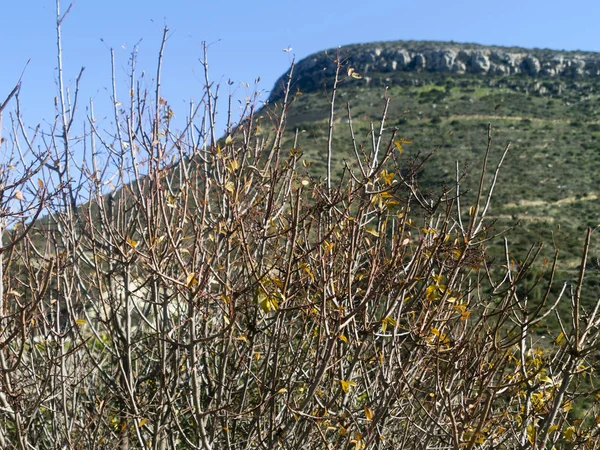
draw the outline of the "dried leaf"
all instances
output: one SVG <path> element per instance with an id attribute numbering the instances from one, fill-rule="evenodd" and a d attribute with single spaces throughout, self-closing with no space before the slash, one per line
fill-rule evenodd
<path id="1" fill-rule="evenodd" d="M 403 151 L 403 147 L 402 144 L 412 144 L 412 140 L 411 142 L 410 140 L 401 138 L 395 141 L 394 144 L 400 153 L 401 155 Z"/>
<path id="2" fill-rule="evenodd" d="M 186 278 L 186 285 L 189 289 L 190 288 L 195 285 L 198 284 L 198 280 L 195 273 L 189 273 Z"/>
<path id="3" fill-rule="evenodd" d="M 355 383 L 357 382 L 349 381 L 348 381 L 340 379 L 339 381 L 341 385 L 342 390 L 344 393 L 348 393 L 351 387 L 358 385 Z"/>
<path id="4" fill-rule="evenodd" d="M 366 227 L 364 231 L 376 237 L 379 237 L 379 234 L 375 229 Z"/>

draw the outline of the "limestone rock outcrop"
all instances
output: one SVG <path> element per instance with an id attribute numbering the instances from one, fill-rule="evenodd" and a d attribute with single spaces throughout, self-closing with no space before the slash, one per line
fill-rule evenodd
<path id="1" fill-rule="evenodd" d="M 368 81 L 371 77 L 400 72 L 434 72 L 452 74 L 460 74 L 469 73 L 494 76 L 510 76 L 518 74 L 539 78 L 552 78 L 556 77 L 579 78 L 600 75 L 600 53 L 586 52 L 557 51 L 544 49 L 529 49 L 440 42 L 416 41 L 397 41 L 379 43 L 352 45 L 317 53 L 299 61 L 296 65 L 293 78 L 298 89 L 304 91 L 322 87 L 324 82 L 331 79 L 335 70 L 335 59 L 340 58 L 347 67 L 351 67 Z M 280 98 L 288 74 L 284 74 L 277 82 L 271 94 L 271 99 Z"/>

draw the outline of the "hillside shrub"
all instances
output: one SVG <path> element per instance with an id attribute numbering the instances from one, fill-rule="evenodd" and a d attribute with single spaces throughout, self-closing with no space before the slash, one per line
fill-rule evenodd
<path id="1" fill-rule="evenodd" d="M 488 126 L 476 193 L 461 192 L 461 175 L 437 192 L 422 192 L 416 175 L 432 154 L 414 160 L 403 155 L 410 138 L 386 126 L 387 96 L 381 122 L 365 140 L 352 132 L 353 160 L 333 165 L 332 144 L 338 126 L 353 127 L 349 110 L 347 124 L 340 124 L 331 111 L 323 154 L 326 178 L 314 176 L 293 131 L 285 127 L 291 97 L 258 112 L 254 97 L 238 123 L 230 122 L 222 139 L 215 128 L 217 94 L 206 73 L 205 95 L 180 131 L 173 128 L 174 114 L 157 81 L 151 92 L 139 86 L 133 53 L 129 94 L 122 98 L 113 90 L 114 129 L 98 128 L 91 104 L 83 138 L 71 130 L 76 109 L 60 83 L 55 126 L 38 154 L 35 144 L 42 132 L 25 126 L 17 113 L 12 116 L 14 132 L 2 143 L 8 159 L 1 167 L 3 246 L 0 250 L 0 368 L 0 445 L 4 448 L 79 448 L 292 449 L 303 448 L 400 449 L 597 448 L 599 412 L 595 386 L 596 353 L 600 336 L 598 305 L 584 312 L 581 302 L 592 230 L 588 228 L 576 282 L 556 285 L 554 278 L 558 259 L 538 262 L 541 246 L 532 246 L 517 259 L 504 239 L 505 258 L 496 262 L 487 255 L 487 247 L 506 235 L 489 217 L 495 184 L 510 146 L 497 153 Z M 339 60 L 329 102 L 351 75 Z M 160 78 L 166 28 L 157 71 Z M 85 140 L 85 159 L 75 150 Z M 560 327 L 545 329 L 550 316 Z"/>

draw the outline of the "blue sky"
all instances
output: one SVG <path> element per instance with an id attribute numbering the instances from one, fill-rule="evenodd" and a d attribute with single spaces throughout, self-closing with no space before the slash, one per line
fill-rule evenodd
<path id="1" fill-rule="evenodd" d="M 63 25 L 63 39 L 66 83 L 73 84 L 81 66 L 86 67 L 82 81 L 82 100 L 94 99 L 100 112 L 109 97 L 110 78 L 109 49 L 115 48 L 117 63 L 117 78 L 123 83 L 126 79 L 129 53 L 140 39 L 138 67 L 153 75 L 163 27 L 167 25 L 171 31 L 165 54 L 164 94 L 175 111 L 184 113 L 186 102 L 191 98 L 199 98 L 203 86 L 199 61 L 202 40 L 210 43 L 209 59 L 212 78 L 223 83 L 230 79 L 238 99 L 246 94 L 241 82 L 252 83 L 257 77 L 261 77 L 260 87 L 268 93 L 278 77 L 289 67 L 291 54 L 283 52 L 283 48 L 291 47 L 298 60 L 317 51 L 351 43 L 405 39 L 447 40 L 488 44 L 575 50 L 600 51 L 600 41 L 597 20 L 600 15 L 600 2 L 577 0 L 572 1 L 506 0 L 502 2 L 422 0 L 319 1 L 307 0 L 299 2 L 269 1 L 111 0 L 77 0 Z M 18 78 L 27 61 L 31 60 L 25 72 L 21 99 L 25 121 L 31 124 L 53 120 L 53 99 L 56 94 L 55 0 L 1 0 L 3 21 L 0 34 L 3 43 L 0 95 L 3 100 Z M 70 3 L 64 2 L 62 7 L 65 11 Z"/>

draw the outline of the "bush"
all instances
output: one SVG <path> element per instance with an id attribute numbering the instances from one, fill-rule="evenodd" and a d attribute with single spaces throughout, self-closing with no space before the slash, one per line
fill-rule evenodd
<path id="1" fill-rule="evenodd" d="M 477 194 L 467 205 L 458 184 L 434 196 L 420 191 L 416 176 L 423 163 L 402 157 L 403 146 L 410 144 L 382 124 L 368 151 L 353 141 L 356 159 L 334 181 L 331 150 L 336 120 L 330 115 L 325 179 L 318 179 L 306 168 L 294 136 L 284 129 L 287 99 L 271 112 L 276 125 L 268 132 L 256 126 L 260 118 L 250 110 L 222 141 L 214 137 L 215 92 L 207 81 L 204 110 L 192 114 L 182 133 L 171 129 L 172 111 L 156 85 L 152 104 L 149 93 L 132 89 L 130 106 L 122 110 L 114 97 L 115 117 L 121 118 L 113 130 L 102 134 L 90 115 L 86 138 L 90 154 L 77 173 L 67 115 L 57 114 L 57 127 L 47 149 L 54 166 L 41 155 L 32 162 L 12 160 L 2 166 L 3 206 L 11 231 L 5 231 L 2 252 L 0 359 L 2 377 L 0 440 L 2 447 L 137 448 L 515 448 L 578 445 L 597 439 L 597 400 L 592 387 L 594 358 L 599 335 L 597 310 L 583 312 L 580 303 L 591 230 L 587 234 L 579 277 L 572 288 L 555 289 L 553 281 L 557 263 L 535 264 L 540 250 L 534 246 L 522 260 L 515 262 L 506 244 L 506 260 L 494 263 L 487 258 L 486 246 L 497 239 L 488 216 L 497 175 L 508 148 L 500 155 L 491 179 L 486 173 L 492 157 L 490 129 Z M 571 296 L 570 317 L 557 316 L 562 330 L 553 330 L 544 342 L 538 330 L 566 296 Z M 29 144 L 33 137 L 16 115 L 14 126 L 20 132 L 4 142 Z M 61 85 L 57 107 L 73 110 Z M 110 182 L 119 188 L 105 193 Z"/>

